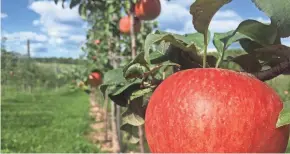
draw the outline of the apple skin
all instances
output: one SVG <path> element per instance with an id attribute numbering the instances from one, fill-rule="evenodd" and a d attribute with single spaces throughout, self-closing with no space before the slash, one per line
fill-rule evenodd
<path id="1" fill-rule="evenodd" d="M 102 77 L 100 73 L 96 72 L 92 72 L 89 76 L 89 77 L 88 81 L 89 79 L 89 84 L 94 87 L 95 87 L 99 86 L 102 82 Z"/>
<path id="2" fill-rule="evenodd" d="M 95 40 L 95 44 L 97 45 L 100 44 L 100 40 Z"/>
<path id="3" fill-rule="evenodd" d="M 161 11 L 161 5 L 160 0 L 139 0 L 135 5 L 135 13 L 138 18 L 142 20 L 153 20 L 157 18 L 160 15 Z"/>
<path id="4" fill-rule="evenodd" d="M 131 23 L 130 19 L 130 16 L 125 16 L 121 18 L 119 22 L 119 29 L 121 33 L 126 34 L 130 34 L 130 28 L 131 30 L 130 26 L 131 28 L 130 23 Z M 136 33 L 140 32 L 141 28 L 141 21 L 139 19 L 135 19 L 134 28 L 134 32 Z"/>
<path id="5" fill-rule="evenodd" d="M 279 114 L 283 106 L 282 101 L 275 91 L 264 83 L 253 77 L 244 73 L 240 73 L 229 70 L 210 68 L 198 68 L 185 70 L 175 73 L 164 80 L 156 89 L 151 97 L 146 110 L 145 121 L 145 129 L 147 141 L 151 152 L 156 153 L 175 152 L 184 153 L 188 152 L 199 153 L 221 152 L 256 153 L 276 153 L 285 152 L 287 146 L 289 135 L 289 125 L 277 128 L 275 127 Z"/>
<path id="6" fill-rule="evenodd" d="M 95 60 L 97 59 L 96 56 L 93 56 L 92 59 Z"/>

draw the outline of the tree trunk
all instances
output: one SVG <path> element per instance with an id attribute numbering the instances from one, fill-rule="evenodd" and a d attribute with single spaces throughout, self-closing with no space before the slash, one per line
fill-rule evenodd
<path id="1" fill-rule="evenodd" d="M 121 149 L 122 149 L 122 136 L 120 128 L 121 126 L 121 111 L 119 110 L 121 110 L 120 106 L 116 105 L 116 118 L 117 130 L 118 138 Z"/>
<path id="2" fill-rule="evenodd" d="M 96 88 L 92 87 L 91 86 L 90 100 L 90 104 L 92 107 L 96 105 Z"/>
<path id="3" fill-rule="evenodd" d="M 105 115 L 104 119 L 105 123 L 105 139 L 107 142 L 108 138 L 108 97 L 109 96 L 105 95 L 104 105 L 105 111 Z"/>
<path id="4" fill-rule="evenodd" d="M 119 109 L 120 110 L 114 102 L 112 102 L 111 105 L 111 122 L 112 132 L 112 136 L 113 152 L 116 153 L 121 151 L 121 142 L 119 134 L 120 134 L 120 127 L 117 122 L 118 120 L 115 119 L 120 119 L 120 116 L 117 116 L 116 113 Z M 112 41 L 110 37 L 108 40 L 109 56 L 112 65 L 114 69 L 117 68 L 117 63 L 115 55 L 112 51 Z"/>
<path id="5" fill-rule="evenodd" d="M 144 135 L 143 131 L 144 133 L 143 128 L 142 126 L 138 126 L 138 134 L 140 139 L 139 142 L 140 153 L 144 153 L 145 149 L 144 151 Z"/>
<path id="6" fill-rule="evenodd" d="M 112 120 L 111 118 L 112 134 L 112 142 L 113 146 L 112 149 L 113 151 L 111 152 L 115 153 L 119 153 L 121 150 L 119 142 L 118 134 L 117 131 L 116 118 L 115 113 L 116 115 L 116 110 L 115 110 L 117 105 L 113 102 L 111 104 L 111 116 Z"/>
<path id="7" fill-rule="evenodd" d="M 130 15 L 130 23 L 131 23 L 130 27 L 131 31 L 130 29 L 131 45 L 131 55 L 133 60 L 135 58 L 137 54 L 136 47 L 136 39 L 134 27 L 135 23 L 135 20 L 134 9 L 131 10 Z M 141 153 L 144 153 L 144 139 L 142 126 L 138 126 L 138 135 L 140 140 L 139 143 L 139 148 Z M 131 2 L 132 6 L 133 6 L 133 4 L 131 0 Z M 133 8 L 135 7 L 132 7 Z"/>

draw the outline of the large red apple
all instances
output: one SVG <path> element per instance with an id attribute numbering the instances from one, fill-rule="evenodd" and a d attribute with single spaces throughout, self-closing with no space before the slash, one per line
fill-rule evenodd
<path id="1" fill-rule="evenodd" d="M 151 152 L 181 152 L 179 153 L 192 152 L 255 152 L 272 153 L 285 152 L 289 135 L 289 126 L 284 126 L 279 128 L 275 128 L 279 113 L 282 109 L 283 105 L 278 95 L 269 86 L 255 78 L 248 75 L 228 70 L 209 68 L 201 69 L 191 69 L 178 72 L 170 76 L 161 83 L 154 92 L 150 99 L 146 112 L 145 121 L 145 129 L 147 139 Z"/>
<path id="2" fill-rule="evenodd" d="M 92 72 L 89 76 L 89 82 L 91 86 L 95 87 L 99 86 L 102 82 L 102 78 L 100 73 L 96 72 Z"/>

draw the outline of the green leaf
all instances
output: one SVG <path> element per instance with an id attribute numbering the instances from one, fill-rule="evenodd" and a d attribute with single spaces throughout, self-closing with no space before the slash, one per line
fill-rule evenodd
<path id="1" fill-rule="evenodd" d="M 156 51 L 154 52 L 153 52 L 149 55 L 150 57 L 151 64 L 159 64 L 169 60 L 168 56 L 162 52 Z"/>
<path id="2" fill-rule="evenodd" d="M 178 34 L 174 34 L 174 33 L 158 31 L 157 33 L 160 34 L 168 34 L 174 36 L 175 39 L 180 41 L 184 43 L 188 47 L 194 45 L 198 52 L 199 52 L 205 49 L 204 42 L 204 38 L 203 34 L 199 33 L 190 33 L 182 35 Z M 210 39 L 210 35 L 211 35 L 209 30 L 208 29 L 207 38 L 207 43 L 209 43 Z M 168 43 L 165 41 L 163 41 L 159 44 Z M 170 44 L 168 44 L 166 49 L 168 49 Z"/>
<path id="3" fill-rule="evenodd" d="M 82 1 L 80 0 L 71 0 L 70 6 L 70 10 L 71 9 L 77 5 Z"/>
<path id="4" fill-rule="evenodd" d="M 149 93 L 153 91 L 153 89 L 151 88 L 144 88 L 146 89 L 142 89 L 134 91 L 130 97 L 130 100 L 133 100 L 142 96 L 144 96 L 144 95 Z"/>
<path id="5" fill-rule="evenodd" d="M 83 4 L 82 2 L 79 6 L 79 13 L 82 19 L 86 20 L 87 16 L 87 6 L 85 2 Z"/>
<path id="6" fill-rule="evenodd" d="M 128 81 L 124 78 L 123 74 L 123 70 L 122 68 L 118 68 L 116 69 L 110 70 L 104 74 L 104 78 L 103 83 L 105 85 L 114 85 L 123 84 L 127 82 Z"/>
<path id="7" fill-rule="evenodd" d="M 231 31 L 224 33 L 215 33 L 214 36 L 213 43 L 220 55 L 219 62 L 223 60 L 224 53 L 229 46 L 233 43 L 240 40 L 249 39 L 258 43 L 258 44 L 265 45 L 273 44 L 275 42 L 277 34 L 277 31 L 273 26 L 264 24 L 260 22 L 253 20 L 246 20 L 239 24 L 239 25 L 235 31 Z M 244 43 L 246 42 L 241 42 Z"/>
<path id="8" fill-rule="evenodd" d="M 161 52 L 161 54 L 165 54 L 169 47 L 170 43 L 169 42 L 161 41 L 162 42 L 158 45 L 160 46 L 157 46 L 157 50 Z"/>
<path id="9" fill-rule="evenodd" d="M 192 16 L 192 22 L 194 26 L 194 27 L 198 32 L 203 34 L 205 35 L 207 34 L 209 25 L 212 18 L 217 11 L 224 5 L 231 2 L 231 0 L 197 0 L 191 5 L 190 9 L 190 13 Z"/>
<path id="10" fill-rule="evenodd" d="M 214 45 L 219 53 L 220 54 L 221 54 L 233 43 L 242 38 L 245 38 L 246 36 L 240 33 L 236 33 L 235 35 L 234 31 L 228 31 L 230 32 L 222 33 L 214 33 L 213 42 Z"/>
<path id="11" fill-rule="evenodd" d="M 136 64 L 134 64 L 129 67 L 126 71 L 124 75 L 126 79 L 133 78 L 142 78 L 145 71 L 146 71 L 145 68 L 138 63 Z"/>
<path id="12" fill-rule="evenodd" d="M 116 95 L 119 95 L 126 90 L 132 86 L 136 86 L 136 85 L 140 87 L 141 82 L 140 78 L 139 80 L 137 80 L 133 82 L 129 83 L 131 82 L 129 82 L 125 85 L 121 87 L 118 87 L 118 89 L 112 93 L 110 94 L 114 96 Z"/>
<path id="13" fill-rule="evenodd" d="M 180 65 L 181 66 L 180 68 L 181 70 L 193 68 L 198 68 L 202 67 L 202 60 L 200 56 L 196 56 L 195 54 L 191 52 L 187 52 L 173 45 L 170 45 L 170 47 L 167 53 L 170 61 L 174 63 L 176 63 Z"/>
<path id="14" fill-rule="evenodd" d="M 145 59 L 149 65 L 151 63 L 150 60 L 150 48 L 153 44 L 158 43 L 162 41 L 168 42 L 172 43 L 170 44 L 172 47 L 172 45 L 181 49 L 182 49 L 182 51 L 186 52 L 191 56 L 190 58 L 198 62 L 202 61 L 201 58 L 198 54 L 198 50 L 196 46 L 193 42 L 189 42 L 185 36 L 178 35 L 178 34 L 163 33 L 161 34 L 150 34 L 146 37 L 145 44 Z M 187 43 L 191 43 L 192 44 L 187 44 Z M 170 46 L 169 47 L 168 51 L 169 49 L 170 51 Z"/>
<path id="15" fill-rule="evenodd" d="M 140 89 L 141 85 L 141 81 L 140 79 L 133 82 L 128 82 L 124 85 L 110 86 L 109 85 L 108 92 L 109 90 L 108 95 L 113 102 L 120 106 L 126 107 L 128 105 L 130 97 L 134 91 Z M 111 89 L 109 89 L 109 88 L 113 88 Z"/>
<path id="16" fill-rule="evenodd" d="M 143 124 L 144 124 L 145 115 L 146 107 L 147 106 L 143 106 L 143 97 L 139 97 L 131 101 L 127 109 L 122 115 L 124 122 L 130 124 L 134 126 L 139 126 Z"/>
<path id="17" fill-rule="evenodd" d="M 124 67 L 122 75 L 123 74 L 125 77 L 128 76 L 128 72 L 130 75 L 130 71 L 129 68 L 131 68 L 131 72 L 133 67 L 133 72 L 134 70 L 135 72 L 134 68 L 135 70 L 136 68 L 140 71 L 142 70 L 142 67 L 140 66 L 145 66 L 146 68 L 147 64 L 147 63 L 144 56 L 144 55 L 146 53 L 142 52 L 140 53 L 128 64 Z M 137 65 L 134 64 L 138 64 L 139 65 Z M 135 66 L 134 66 L 132 65 L 136 65 Z M 141 70 L 140 69 L 141 67 Z"/>
<path id="18" fill-rule="evenodd" d="M 123 124 L 120 129 L 123 131 L 124 131 L 128 134 L 128 138 L 127 138 L 130 143 L 134 144 L 138 143 L 140 139 L 139 138 L 138 131 L 138 127 L 134 126 L 131 125 L 126 123 L 127 124 Z"/>
<path id="19" fill-rule="evenodd" d="M 267 16 L 271 18 L 271 24 L 277 26 L 279 35 L 282 37 L 286 37 L 290 36 L 290 28 L 289 30 L 290 24 L 290 17 L 288 14 L 290 11 L 290 4 L 289 0 L 275 0 L 277 1 L 271 0 L 252 0 L 255 4 L 261 11 L 265 12 Z"/>
<path id="20" fill-rule="evenodd" d="M 189 33 L 191 34 L 187 34 L 183 35 L 185 36 L 184 38 L 186 43 L 187 42 L 189 44 L 194 44 L 197 48 L 199 52 L 204 50 L 205 46 L 204 45 L 204 38 L 203 34 L 199 33 Z M 207 44 L 209 44 L 210 39 L 211 35 L 210 37 L 211 34 L 209 30 L 208 29 L 207 38 Z"/>
<path id="21" fill-rule="evenodd" d="M 166 37 L 166 35 L 168 34 L 150 34 L 148 35 L 147 35 L 144 46 L 144 50 L 145 54 L 144 57 L 148 64 L 150 64 L 150 50 L 151 46 L 159 41 L 160 41 Z M 167 37 L 171 37 L 169 36 L 167 36 Z"/>
<path id="22" fill-rule="evenodd" d="M 144 117 L 142 117 L 139 115 L 135 113 L 135 112 L 128 108 L 127 111 L 125 111 L 122 115 L 124 124 L 125 123 L 127 123 L 134 126 L 140 126 L 144 124 Z"/>
<path id="23" fill-rule="evenodd" d="M 275 42 L 277 34 L 277 30 L 274 26 L 265 24 L 255 20 L 246 20 L 242 22 L 241 22 L 236 30 L 236 32 L 243 34 L 248 37 L 262 45 L 267 45 L 272 44 Z"/>
<path id="24" fill-rule="evenodd" d="M 242 69 L 249 73 L 256 72 L 260 71 L 262 68 L 262 67 L 258 60 L 254 55 L 250 54 L 245 54 L 234 58 L 232 61 L 240 65 Z"/>
<path id="25" fill-rule="evenodd" d="M 282 126 L 289 125 L 290 123 L 290 101 L 286 101 L 288 102 L 284 102 L 282 111 L 280 112 L 276 125 L 277 128 Z"/>
<path id="26" fill-rule="evenodd" d="M 248 53 L 254 53 L 255 50 L 259 48 L 262 48 L 263 46 L 256 42 L 251 40 L 252 39 L 240 39 L 239 42 L 242 48 Z"/>

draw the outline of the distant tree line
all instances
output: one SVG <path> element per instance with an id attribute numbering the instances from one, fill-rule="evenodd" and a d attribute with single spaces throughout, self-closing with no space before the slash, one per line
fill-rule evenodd
<path id="1" fill-rule="evenodd" d="M 78 58 L 75 59 L 70 57 L 67 58 L 63 57 L 31 57 L 32 60 L 36 62 L 49 63 L 53 63 L 70 64 L 84 64 L 86 60 Z M 10 61 L 11 59 L 15 60 L 24 58 L 28 58 L 27 55 L 24 55 L 16 52 L 10 51 L 4 50 L 6 49 L 1 49 L 1 60 L 5 59 L 5 58 L 9 57 Z"/>

